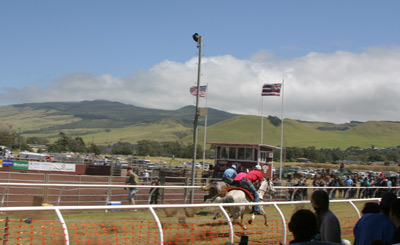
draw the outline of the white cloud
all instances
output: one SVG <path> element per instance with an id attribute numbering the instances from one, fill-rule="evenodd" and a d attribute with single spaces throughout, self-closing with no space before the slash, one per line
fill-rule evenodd
<path id="1" fill-rule="evenodd" d="M 313 53 L 292 60 L 282 61 L 265 60 L 273 56 L 267 51 L 260 51 L 249 60 L 240 60 L 230 55 L 211 57 L 203 57 L 201 83 L 208 84 L 208 106 L 214 108 L 242 114 L 261 115 L 261 87 L 263 83 L 275 83 L 285 80 L 284 95 L 284 118 L 342 123 L 352 120 L 364 121 L 371 120 L 387 120 L 400 121 L 400 69 L 400 47 L 372 47 L 359 54 L 341 51 L 331 54 Z M 63 76 L 44 87 L 32 85 L 20 89 L 8 88 L 0 98 L 0 102 L 10 104 L 34 102 L 67 101 L 76 101 L 102 99 L 121 102 L 143 107 L 163 109 L 176 109 L 190 104 L 194 105 L 196 98 L 189 93 L 189 87 L 196 85 L 197 77 L 197 56 L 184 63 L 165 61 L 151 68 L 122 78 L 106 74 L 98 76 L 86 73 L 80 73 Z M 263 97 L 264 115 L 280 116 L 280 97 Z M 204 105 L 203 98 L 200 105 Z"/>

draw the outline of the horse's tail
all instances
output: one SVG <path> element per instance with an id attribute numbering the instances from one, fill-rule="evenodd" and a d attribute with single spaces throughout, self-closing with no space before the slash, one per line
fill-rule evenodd
<path id="1" fill-rule="evenodd" d="M 228 189 L 229 188 L 225 187 L 223 189 L 219 191 L 218 195 L 221 197 L 227 196 L 225 195 L 228 194 Z"/>
<path id="2" fill-rule="evenodd" d="M 217 187 L 217 183 L 215 182 L 210 182 L 212 183 L 207 184 L 209 185 L 203 186 L 200 188 L 204 191 L 208 191 L 213 188 L 218 189 Z"/>
<path id="3" fill-rule="evenodd" d="M 207 184 L 209 185 L 203 186 L 200 188 L 204 191 L 208 191 L 211 187 L 211 184 Z"/>

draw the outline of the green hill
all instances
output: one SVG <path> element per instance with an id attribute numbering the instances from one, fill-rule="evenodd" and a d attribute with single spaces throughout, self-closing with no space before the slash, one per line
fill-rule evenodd
<path id="1" fill-rule="evenodd" d="M 40 103 L 34 103 L 5 106 L 0 106 L 0 130 L 8 130 L 20 132 L 25 137 L 30 137 L 35 136 L 48 138 L 52 141 L 58 138 L 59 132 L 64 132 L 72 136 L 81 136 L 87 142 L 94 142 L 98 144 L 102 144 L 115 143 L 119 141 L 123 141 L 133 143 L 143 139 L 151 139 L 159 141 L 164 141 L 179 140 L 191 133 L 193 126 L 194 110 L 194 106 L 188 106 L 175 110 L 169 110 L 149 109 L 121 103 L 101 100 L 95 100 L 97 101 Z M 235 116 L 237 115 L 210 108 L 208 110 L 208 126 Z M 204 124 L 204 119 L 200 118 L 199 125 Z"/>
<path id="2" fill-rule="evenodd" d="M 81 136 L 85 142 L 93 142 L 100 145 L 122 142 L 135 143 L 140 140 L 171 141 L 181 140 L 186 143 L 192 143 L 194 107 L 188 106 L 175 110 L 163 110 L 143 108 L 116 102 L 97 100 L 97 101 L 42 103 L 23 104 L 8 106 L 0 106 L 0 130 L 20 132 L 25 137 L 37 136 L 47 138 L 51 141 L 58 139 L 59 131 L 71 136 Z M 387 147 L 400 145 L 400 122 L 375 121 L 363 122 L 352 122 L 344 124 L 338 124 L 319 122 L 313 122 L 285 119 L 284 124 L 284 145 L 304 147 L 313 146 L 320 148 L 334 148 L 339 147 L 343 149 L 353 146 L 365 147 Z M 207 142 L 238 142 L 259 143 L 261 139 L 261 118 L 257 116 L 237 115 L 209 108 L 208 113 Z M 279 119 L 274 117 L 264 117 L 263 143 L 274 145 L 280 145 L 281 130 Z M 200 126 L 198 139 L 199 144 L 203 144 L 204 132 L 204 127 Z M 199 121 L 202 126 L 203 121 Z"/>
<path id="3" fill-rule="evenodd" d="M 351 146 L 357 146 L 365 148 L 369 148 L 373 145 L 380 148 L 400 145 L 400 122 L 393 122 L 371 121 L 363 123 L 359 122 L 355 122 L 344 124 L 337 124 L 317 122 L 308 122 L 286 119 L 284 121 L 283 145 L 303 147 L 314 146 L 317 148 L 335 148 L 339 147 L 345 149 Z M 219 123 L 207 128 L 207 142 L 235 142 L 260 143 L 261 139 L 261 118 L 257 116 L 238 116 Z M 266 118 L 264 118 L 263 143 L 273 145 L 281 145 L 281 130 L 280 125 L 275 126 Z M 199 138 L 203 139 L 204 132 L 202 129 L 199 134 Z"/>

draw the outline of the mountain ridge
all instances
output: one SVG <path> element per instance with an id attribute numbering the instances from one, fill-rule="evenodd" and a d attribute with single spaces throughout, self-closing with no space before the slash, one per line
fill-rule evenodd
<path id="1" fill-rule="evenodd" d="M 0 130 L 20 132 L 24 137 L 43 137 L 55 142 L 60 131 L 70 135 L 82 137 L 87 142 L 93 142 L 101 145 L 122 142 L 135 143 L 140 140 L 145 139 L 160 141 L 173 141 L 178 140 L 188 143 L 192 143 L 193 131 L 194 106 L 185 106 L 176 110 L 149 109 L 121 103 L 102 100 L 95 101 L 27 103 L 14 105 L 0 106 Z M 400 146 L 400 122 L 388 121 L 370 121 L 364 122 L 352 121 L 348 123 L 338 124 L 327 122 L 310 122 L 294 119 L 284 119 L 284 145 L 304 147 L 310 146 L 330 148 L 340 147 L 344 148 L 352 146 L 369 147 L 373 145 L 379 147 Z M 261 116 L 239 115 L 211 108 L 208 108 L 207 142 L 218 141 L 247 142 L 249 143 L 260 142 L 261 138 Z M 280 119 L 275 116 L 264 117 L 263 143 L 274 145 L 280 145 Z M 199 128 L 199 141 L 203 141 L 204 133 L 204 117 L 200 117 Z"/>

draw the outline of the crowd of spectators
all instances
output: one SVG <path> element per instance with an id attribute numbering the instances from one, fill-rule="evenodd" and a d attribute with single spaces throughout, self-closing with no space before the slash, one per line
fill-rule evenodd
<path id="1" fill-rule="evenodd" d="M 326 186 L 333 187 L 350 187 L 347 189 L 340 189 L 338 194 L 337 190 L 327 189 L 329 195 L 334 198 L 338 195 L 338 197 L 349 198 L 369 198 L 373 197 L 375 192 L 375 197 L 381 197 L 386 190 L 382 189 L 374 188 L 375 187 L 392 187 L 399 186 L 399 178 L 392 176 L 385 176 L 382 172 L 379 176 L 375 176 L 369 175 L 364 177 L 360 177 L 356 174 L 352 174 L 351 176 L 347 176 L 343 179 L 338 177 L 330 177 L 325 180 L 315 177 L 313 182 L 313 186 L 317 186 L 322 187 Z M 366 187 L 361 189 L 349 188 L 351 187 Z"/>
<path id="2" fill-rule="evenodd" d="M 289 229 L 292 233 L 294 238 L 289 244 L 350 244 L 349 241 L 341 238 L 341 232 L 340 223 L 337 217 L 329 208 L 329 197 L 327 192 L 323 190 L 317 190 L 312 193 L 311 202 L 314 212 L 306 209 L 297 210 L 292 216 L 288 225 Z M 362 213 L 362 217 L 358 220 L 353 229 L 354 239 L 354 245 L 379 245 L 396 244 L 400 243 L 400 201 L 394 193 L 389 192 L 385 192 L 382 196 L 380 203 L 370 202 L 365 203 Z"/>

